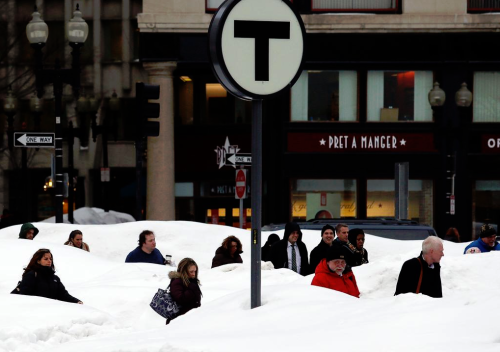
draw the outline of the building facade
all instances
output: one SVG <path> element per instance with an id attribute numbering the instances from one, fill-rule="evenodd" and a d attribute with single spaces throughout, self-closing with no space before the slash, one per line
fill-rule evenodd
<path id="1" fill-rule="evenodd" d="M 395 163 L 409 162 L 409 218 L 434 226 L 441 236 L 450 227 L 456 227 L 464 240 L 476 237 L 483 222 L 498 224 L 500 186 L 499 159 L 500 122 L 498 101 L 500 81 L 493 44 L 499 38 L 500 16 L 488 1 L 445 0 L 367 1 L 315 0 L 292 2 L 302 16 L 307 30 L 305 62 L 300 78 L 288 94 L 264 102 L 264 170 L 263 222 L 267 223 L 309 219 L 319 216 L 359 218 L 395 216 Z M 251 102 L 242 101 L 228 94 L 217 81 L 211 69 L 208 53 L 207 31 L 214 11 L 222 2 L 209 0 L 177 1 L 145 0 L 137 21 L 140 31 L 140 60 L 158 66 L 169 65 L 172 74 L 166 82 L 173 87 L 171 118 L 175 150 L 164 150 L 175 158 L 176 206 L 176 218 L 238 226 L 238 202 L 234 197 L 234 166 L 223 155 L 250 153 Z M 436 81 L 447 95 L 443 107 L 431 107 L 428 96 Z M 467 108 L 456 102 L 455 95 L 463 86 L 473 93 L 472 105 Z M 251 212 L 245 209 L 246 223 L 250 223 Z M 245 208 L 251 206 L 247 198 Z"/>

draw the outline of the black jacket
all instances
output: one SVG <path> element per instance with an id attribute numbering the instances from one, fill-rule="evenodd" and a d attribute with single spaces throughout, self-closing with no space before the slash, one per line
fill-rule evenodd
<path id="1" fill-rule="evenodd" d="M 288 240 L 289 236 L 293 231 L 298 230 L 300 234 L 296 243 L 298 248 L 301 259 L 301 265 L 300 274 L 304 276 L 309 274 L 310 270 L 308 260 L 308 253 L 306 245 L 302 241 L 302 234 L 298 225 L 294 223 L 288 223 L 285 228 L 283 239 L 279 241 L 272 245 L 271 249 L 268 256 L 268 260 L 272 262 L 275 269 L 282 268 L 288 268 L 288 256 L 287 252 Z"/>
<path id="2" fill-rule="evenodd" d="M 327 253 L 328 251 L 331 247 L 322 240 L 321 240 L 319 244 L 311 251 L 310 258 L 310 266 L 311 272 L 315 272 L 315 270 L 317 266 L 321 261 L 323 259 L 327 257 Z"/>
<path id="3" fill-rule="evenodd" d="M 67 291 L 57 275 L 56 276 L 50 267 L 42 267 L 37 270 L 31 270 L 24 275 L 18 288 L 11 293 L 17 293 L 27 295 L 38 296 L 63 301 L 73 303 L 78 303 L 80 300 L 70 295 Z"/>
<path id="4" fill-rule="evenodd" d="M 189 287 L 185 285 L 179 273 L 172 270 L 169 274 L 169 278 L 171 279 L 170 288 L 170 293 L 174 301 L 176 301 L 181 307 L 178 315 L 182 315 L 186 313 L 190 310 L 201 306 L 201 298 L 202 294 L 199 286 L 196 279 L 190 279 Z"/>
<path id="5" fill-rule="evenodd" d="M 214 257 L 212 261 L 212 268 L 224 265 L 226 264 L 243 263 L 243 261 L 240 255 L 241 252 L 236 251 L 234 255 L 232 258 L 228 250 L 221 246 L 217 249 Z"/>
<path id="6" fill-rule="evenodd" d="M 434 263 L 434 269 L 429 268 L 427 262 L 425 262 L 421 252 L 420 257 L 422 265 L 419 262 L 417 258 L 410 259 L 403 264 L 398 280 L 395 295 L 406 293 L 416 293 L 421 270 L 422 267 L 423 271 L 420 293 L 436 298 L 442 297 L 442 286 L 440 276 L 440 263 Z"/>

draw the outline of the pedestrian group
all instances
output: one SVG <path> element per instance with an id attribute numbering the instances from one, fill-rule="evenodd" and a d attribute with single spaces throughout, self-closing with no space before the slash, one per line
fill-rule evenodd
<path id="1" fill-rule="evenodd" d="M 368 263 L 368 251 L 364 248 L 365 236 L 363 230 L 356 228 L 349 230 L 348 224 L 326 225 L 321 229 L 321 241 L 312 251 L 309 259 L 306 245 L 302 241 L 302 231 L 297 223 L 291 222 L 286 224 L 282 240 L 275 234 L 271 234 L 262 248 L 261 256 L 263 261 L 270 261 L 276 269 L 285 268 L 304 276 L 314 273 L 311 285 L 332 289 L 359 298 L 360 294 L 352 268 Z M 442 287 L 440 275 L 440 262 L 444 254 L 442 240 L 435 236 L 430 236 L 422 242 L 422 250 L 419 256 L 406 261 L 401 268 L 396 287 L 395 295 L 406 293 L 419 293 L 436 298 L 442 297 Z M 81 300 L 70 295 L 55 272 L 54 259 L 49 249 L 39 249 L 33 256 L 25 269 L 21 280 L 11 294 L 32 295 L 74 303 L 83 304 Z M 172 320 L 201 305 L 202 294 L 198 277 L 198 266 L 192 258 L 183 258 L 177 266 L 177 270 L 169 272 L 170 285 L 159 300 L 155 297 L 155 303 L 168 304 L 167 310 L 171 310 L 171 304 L 175 306 L 175 314 L 164 315 L 167 325 Z M 175 266 L 170 255 L 163 256 L 156 246 L 155 234 L 151 231 L 145 230 L 140 233 L 137 247 L 127 255 L 125 262 L 140 262 Z M 223 240 L 212 261 L 212 268 L 228 264 L 242 263 L 242 243 L 236 236 L 229 236 Z M 478 253 L 500 250 L 500 245 L 496 240 L 496 230 L 488 224 L 484 224 L 478 239 L 469 244 L 463 254 Z M 83 233 L 79 230 L 73 230 L 64 244 L 89 252 L 89 245 L 83 241 Z M 21 226 L 19 239 L 33 240 L 40 231 L 29 222 Z M 458 232 L 455 228 L 449 228 L 445 238 L 457 242 L 461 241 Z"/>

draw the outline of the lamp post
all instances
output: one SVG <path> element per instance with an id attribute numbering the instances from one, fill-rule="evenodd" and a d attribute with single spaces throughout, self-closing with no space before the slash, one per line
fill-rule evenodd
<path id="1" fill-rule="evenodd" d="M 56 223 L 63 223 L 63 171 L 62 127 L 61 123 L 63 84 L 71 84 L 74 96 L 78 99 L 80 86 L 80 66 L 79 62 L 80 54 L 80 50 L 84 43 L 88 35 L 88 26 L 84 20 L 77 4 L 74 16 L 68 23 L 68 33 L 69 45 L 73 48 L 72 53 L 72 65 L 70 69 L 62 69 L 58 60 L 56 61 L 54 69 L 43 69 L 42 49 L 47 41 L 49 32 L 47 24 L 42 20 L 36 6 L 32 15 L 33 19 L 29 23 L 26 28 L 26 33 L 35 53 L 35 72 L 37 96 L 42 99 L 44 91 L 44 86 L 48 84 L 53 84 L 53 88 L 55 100 L 55 148 L 56 202 L 55 206 L 56 210 Z"/>
<path id="2" fill-rule="evenodd" d="M 41 130 L 41 116 L 43 108 L 43 99 L 39 98 L 36 93 L 36 91 L 35 91 L 30 99 L 30 109 L 33 114 L 34 114 L 35 118 L 35 131 L 38 132 Z"/>
<path id="3" fill-rule="evenodd" d="M 7 130 L 8 142 L 8 146 L 9 150 L 13 150 L 13 129 L 14 117 L 17 111 L 17 99 L 14 95 L 11 87 L 9 85 L 7 96 L 4 101 L 4 106 L 3 104 L 4 111 L 7 116 L 8 127 Z"/>

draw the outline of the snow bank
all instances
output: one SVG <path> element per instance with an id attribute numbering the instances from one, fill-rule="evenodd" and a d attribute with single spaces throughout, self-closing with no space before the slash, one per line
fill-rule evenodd
<path id="1" fill-rule="evenodd" d="M 443 300 L 410 294 L 393 297 L 398 274 L 404 261 L 419 254 L 422 242 L 390 240 L 367 235 L 366 244 L 371 264 L 353 268 L 362 295 L 359 299 L 334 291 L 309 285 L 313 276 L 302 277 L 287 269 L 274 270 L 269 263 L 262 263 L 262 307 L 250 310 L 250 232 L 228 227 L 187 222 L 155 222 L 145 221 L 113 225 L 78 225 L 37 223 L 40 232 L 34 241 L 18 240 L 19 225 L 0 230 L 0 246 L 5 250 L 0 260 L 0 351 L 159 351 L 164 352 L 219 351 L 327 351 L 340 349 L 347 351 L 500 351 L 500 332 L 485 327 L 496 326 L 496 312 L 500 311 L 500 282 L 497 278 L 500 267 L 500 252 L 462 256 L 466 244 L 445 243 L 445 256 L 442 261 Z M 201 308 L 193 310 L 165 327 L 164 320 L 149 308 L 149 303 L 157 289 L 168 286 L 167 272 L 176 268 L 149 264 L 124 263 L 125 256 L 137 246 L 138 234 L 145 229 L 155 231 L 158 249 L 164 254 L 171 254 L 175 262 L 189 256 L 199 263 L 203 296 Z M 40 248 L 51 248 L 57 273 L 70 293 L 83 301 L 84 306 L 35 297 L 10 295 L 33 253 Z M 244 265 L 236 264 L 210 269 L 212 257 L 224 238 L 233 234 L 242 240 Z M 78 228 L 83 232 L 84 241 L 90 245 L 90 253 L 62 245 L 71 231 Z M 320 241 L 319 231 L 304 231 L 304 240 L 310 252 Z M 263 244 L 270 233 L 263 233 Z"/>

